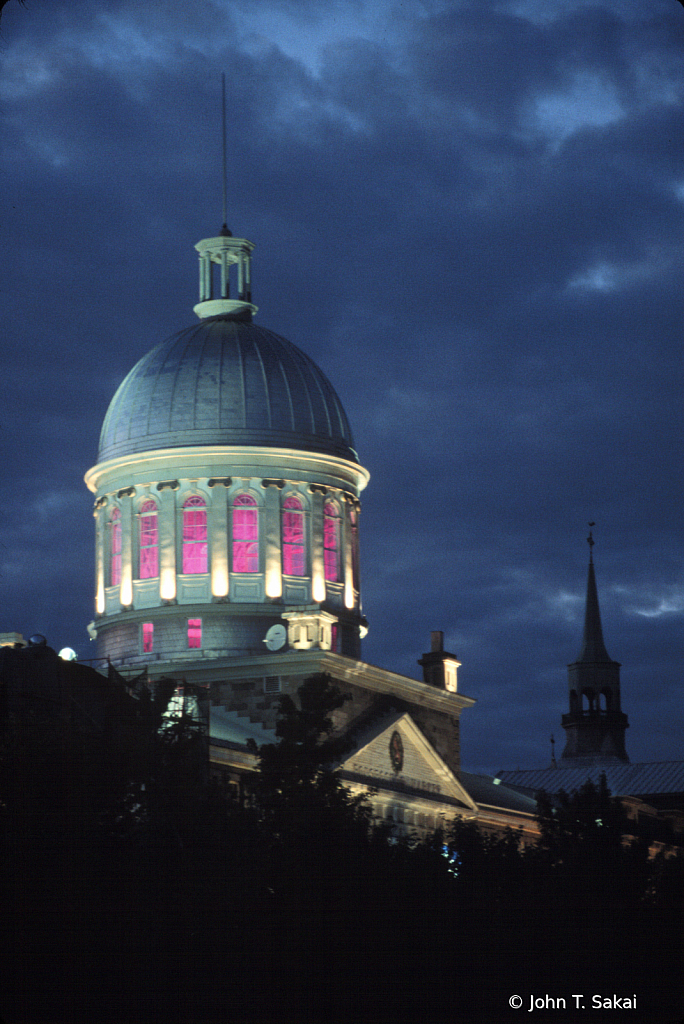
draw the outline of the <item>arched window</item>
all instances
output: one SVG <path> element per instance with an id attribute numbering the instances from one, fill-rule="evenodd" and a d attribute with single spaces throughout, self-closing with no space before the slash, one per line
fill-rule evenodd
<path id="1" fill-rule="evenodd" d="M 190 496 L 183 505 L 182 573 L 187 574 L 207 573 L 208 567 L 207 520 L 206 503 L 201 496 Z"/>
<path id="2" fill-rule="evenodd" d="M 283 501 L 282 524 L 282 546 L 283 571 L 284 575 L 305 576 L 306 570 L 305 516 L 301 500 L 293 495 Z"/>
<path id="3" fill-rule="evenodd" d="M 360 590 L 359 573 L 359 548 L 358 525 L 358 518 L 356 510 L 352 508 L 350 512 L 351 545 L 352 565 L 352 578 L 354 590 Z"/>
<path id="4" fill-rule="evenodd" d="M 157 577 L 159 573 L 157 505 L 153 500 L 146 500 L 140 508 L 139 529 L 139 579 L 147 579 Z"/>
<path id="5" fill-rule="evenodd" d="M 331 503 L 326 503 L 324 510 L 324 562 L 325 580 L 332 582 L 339 582 L 340 576 L 340 543 L 339 514 L 335 506 Z"/>
<path id="6" fill-rule="evenodd" d="M 247 494 L 238 494 L 233 501 L 232 542 L 232 567 L 234 573 L 255 573 L 259 571 L 259 554 L 258 509 L 256 499 Z"/>
<path id="7" fill-rule="evenodd" d="M 121 512 L 119 508 L 114 508 L 111 514 L 110 523 L 110 586 L 119 585 L 121 581 L 121 567 L 122 537 Z"/>

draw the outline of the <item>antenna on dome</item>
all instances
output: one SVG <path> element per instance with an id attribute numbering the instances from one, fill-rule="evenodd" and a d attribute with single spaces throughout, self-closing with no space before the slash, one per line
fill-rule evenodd
<path id="1" fill-rule="evenodd" d="M 226 107 L 225 73 L 222 73 L 222 174 L 223 196 L 223 220 L 221 234 L 231 234 L 227 227 L 227 152 Z"/>
<path id="2" fill-rule="evenodd" d="M 222 164 L 223 224 L 217 236 L 203 239 L 194 245 L 199 255 L 199 302 L 192 308 L 200 319 L 221 316 L 229 316 L 250 320 L 258 308 L 251 302 L 251 254 L 254 247 L 253 243 L 243 238 L 235 238 L 227 226 L 227 130 L 225 73 L 222 73 Z M 236 272 L 237 298 L 231 298 L 231 270 Z"/>

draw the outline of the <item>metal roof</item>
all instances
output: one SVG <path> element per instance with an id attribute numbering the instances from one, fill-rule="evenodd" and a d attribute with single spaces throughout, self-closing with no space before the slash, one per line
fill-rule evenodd
<path id="1" fill-rule="evenodd" d="M 569 792 L 579 789 L 588 779 L 597 784 L 601 774 L 605 774 L 608 787 L 613 796 L 642 796 L 684 793 L 684 761 L 664 761 L 647 763 L 603 765 L 598 762 L 591 765 L 577 766 L 551 766 L 544 769 L 502 771 L 497 774 L 505 784 L 518 786 L 537 791 L 542 789 L 552 794 L 562 790 Z"/>
<path id="2" fill-rule="evenodd" d="M 479 804 L 502 809 L 536 815 L 536 801 L 532 798 L 513 789 L 493 777 L 460 771 L 457 773 L 460 781 L 474 801 Z"/>
<path id="3" fill-rule="evenodd" d="M 210 742 L 220 746 L 226 744 L 246 746 L 248 739 L 253 739 L 259 747 L 264 744 L 276 742 L 275 730 L 267 729 L 260 724 L 251 722 L 249 717 L 240 715 L 236 712 L 230 712 L 220 706 L 211 706 L 210 712 L 209 729 Z"/>
<path id="4" fill-rule="evenodd" d="M 279 447 L 331 454 L 357 462 L 351 430 L 343 408 L 330 382 L 312 360 L 289 341 L 243 317 L 224 315 L 205 319 L 159 344 L 136 364 L 117 390 L 106 415 L 101 434 L 98 462 L 161 448 L 212 445 Z"/>

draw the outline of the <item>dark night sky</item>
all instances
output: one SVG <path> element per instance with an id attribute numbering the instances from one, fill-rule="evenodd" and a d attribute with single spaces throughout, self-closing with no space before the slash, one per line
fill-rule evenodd
<path id="1" fill-rule="evenodd" d="M 259 322 L 292 340 L 313 357 L 335 385 L 351 420 L 361 461 L 371 471 L 362 520 L 364 608 L 372 627 L 363 649 L 366 661 L 416 677 L 433 628 L 462 662 L 458 687 L 479 702 L 462 717 L 464 767 L 491 771 L 548 763 L 551 731 L 562 748 L 568 664 L 580 652 L 589 520 L 595 520 L 595 557 L 607 650 L 622 666 L 623 706 L 631 720 L 626 742 L 632 761 L 684 758 L 682 687 L 684 596 L 682 354 L 684 219 L 684 10 L 676 0 L 405 0 L 161 0 L 30 0 L 5 4 L 0 29 L 2 324 L 0 631 L 44 632 L 52 645 L 94 657 L 85 629 L 93 614 L 93 501 L 81 478 L 95 460 L 100 425 L 113 392 L 132 365 L 157 342 L 193 322 L 197 295 L 196 240 L 216 234 L 221 222 L 220 73 L 226 72 L 228 116 L 228 223 L 234 233 L 255 242 L 254 293 Z"/>

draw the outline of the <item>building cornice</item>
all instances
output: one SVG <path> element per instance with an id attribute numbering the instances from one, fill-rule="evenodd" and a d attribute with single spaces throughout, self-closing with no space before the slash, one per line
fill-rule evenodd
<path id="1" fill-rule="evenodd" d="M 337 485 L 347 483 L 354 492 L 364 490 L 370 478 L 369 472 L 358 464 L 336 456 L 293 449 L 249 446 L 199 445 L 154 450 L 124 456 L 99 463 L 89 469 L 84 478 L 87 486 L 94 494 L 118 489 L 123 478 L 127 486 L 174 478 L 194 478 L 198 475 L 210 477 L 223 476 L 226 465 L 230 467 L 234 477 L 278 478 L 319 483 L 321 478 L 330 477 Z"/>
<path id="2" fill-rule="evenodd" d="M 185 678 L 199 684 L 212 682 L 218 677 L 227 682 L 248 677 L 275 676 L 287 677 L 327 673 L 338 681 L 360 686 L 367 690 L 387 695 L 453 716 L 476 703 L 474 699 L 461 694 L 438 690 L 427 684 L 332 652 L 316 649 L 303 651 L 289 651 L 281 655 L 268 654 L 242 657 L 195 659 L 193 663 L 177 662 L 159 662 L 147 664 L 150 677 L 173 676 L 180 671 Z"/>

